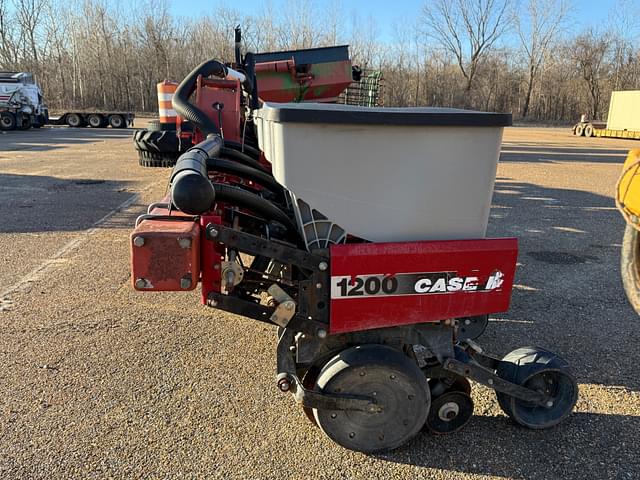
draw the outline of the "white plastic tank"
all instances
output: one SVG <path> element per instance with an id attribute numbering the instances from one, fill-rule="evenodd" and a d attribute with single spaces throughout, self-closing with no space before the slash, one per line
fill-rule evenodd
<path id="1" fill-rule="evenodd" d="M 481 238 L 485 236 L 502 136 L 503 127 L 511 124 L 511 115 L 444 108 L 375 108 L 328 104 L 298 103 L 277 104 L 267 102 L 255 114 L 260 147 L 272 164 L 275 178 L 290 190 L 295 199 L 302 199 L 351 234 L 374 242 Z"/>

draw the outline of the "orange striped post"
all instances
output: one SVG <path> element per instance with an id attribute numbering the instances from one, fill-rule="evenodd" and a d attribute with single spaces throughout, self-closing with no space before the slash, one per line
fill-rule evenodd
<path id="1" fill-rule="evenodd" d="M 159 119 L 162 130 L 176 130 L 177 114 L 172 105 L 172 99 L 178 85 L 178 83 L 165 80 L 157 84 L 158 103 L 159 113 Z"/>

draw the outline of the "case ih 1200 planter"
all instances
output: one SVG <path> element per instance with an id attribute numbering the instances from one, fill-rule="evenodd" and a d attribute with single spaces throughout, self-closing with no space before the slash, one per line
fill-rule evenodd
<path id="1" fill-rule="evenodd" d="M 179 115 L 194 124 L 198 144 L 180 156 L 170 176 L 170 195 L 139 218 L 131 237 L 133 285 L 139 291 L 183 291 L 202 286 L 202 304 L 273 325 L 278 331 L 275 387 L 292 394 L 311 420 L 338 444 L 350 449 L 369 452 L 391 449 L 402 445 L 424 428 L 440 434 L 457 431 L 473 416 L 469 379 L 494 389 L 502 410 L 519 424 L 535 429 L 555 426 L 573 411 L 579 391 L 566 362 L 546 349 L 527 347 L 517 349 L 500 359 L 487 354 L 473 341 L 481 334 L 489 314 L 508 310 L 516 263 L 517 241 L 511 238 L 485 238 L 502 129 L 512 121 L 510 115 L 435 108 L 385 109 L 311 103 L 260 104 L 251 54 L 235 70 L 216 61 L 204 62 L 179 85 L 172 104 Z M 230 84 L 242 93 L 224 121 L 225 133 L 219 130 L 221 114 L 214 90 Z M 247 138 L 257 139 L 258 145 L 246 149 Z"/>

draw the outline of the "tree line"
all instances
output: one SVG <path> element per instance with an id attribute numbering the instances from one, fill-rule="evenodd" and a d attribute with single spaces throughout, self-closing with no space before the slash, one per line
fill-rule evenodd
<path id="1" fill-rule="evenodd" d="M 383 101 L 385 106 L 447 106 L 511 112 L 521 120 L 561 122 L 575 121 L 583 112 L 594 118 L 605 118 L 611 90 L 640 89 L 640 43 L 632 20 L 640 15 L 640 4 L 622 0 L 603 22 L 577 31 L 572 24 L 572 5 L 565 0 L 426 0 L 419 12 L 407 12 L 410 17 L 395 22 L 390 39 L 382 40 L 379 25 L 369 16 L 346 10 L 339 0 L 330 0 L 320 5 L 310 0 L 282 0 L 269 3 L 259 11 L 246 11 L 220 6 L 200 16 L 185 17 L 174 15 L 164 0 L 136 0 L 116 2 L 105 0 L 0 0 L 0 70 L 33 71 L 52 111 L 73 108 L 117 109 L 153 112 L 157 107 L 155 84 L 164 79 L 181 80 L 193 67 L 210 58 L 233 60 L 233 27 L 241 24 L 246 49 L 257 52 L 348 44 L 354 65 L 382 71 L 384 80 Z"/>

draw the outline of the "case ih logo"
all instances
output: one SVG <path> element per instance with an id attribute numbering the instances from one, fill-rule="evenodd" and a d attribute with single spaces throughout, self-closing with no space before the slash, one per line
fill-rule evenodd
<path id="1" fill-rule="evenodd" d="M 335 276 L 331 278 L 331 299 L 392 295 L 409 295 L 442 294 L 461 292 L 486 292 L 500 289 L 504 280 L 504 274 L 497 269 L 487 277 L 482 278 L 478 276 L 458 276 L 457 272 L 406 273 L 393 275 L 359 275 L 354 277 L 348 276 Z"/>

